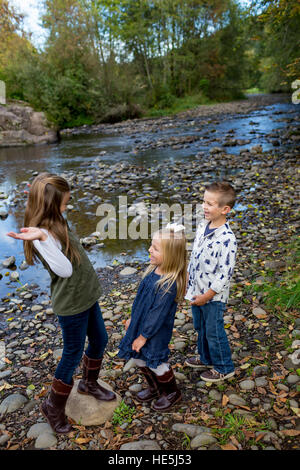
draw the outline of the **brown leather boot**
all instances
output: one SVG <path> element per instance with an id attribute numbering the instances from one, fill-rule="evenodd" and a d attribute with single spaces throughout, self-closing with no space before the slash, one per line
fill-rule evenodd
<path id="1" fill-rule="evenodd" d="M 97 400 L 109 401 L 114 400 L 117 396 L 111 391 L 106 389 L 99 385 L 97 381 L 101 367 L 103 358 L 98 359 L 94 359 L 88 358 L 84 353 L 83 362 L 83 371 L 82 378 L 79 383 L 77 391 L 81 394 L 89 395 L 94 396 Z"/>
<path id="2" fill-rule="evenodd" d="M 180 401 L 182 397 L 181 393 L 177 386 L 175 378 L 172 367 L 171 369 L 161 376 L 156 376 L 157 381 L 160 394 L 159 398 L 153 403 L 152 408 L 156 411 L 165 411 L 173 407 L 176 403 Z"/>
<path id="3" fill-rule="evenodd" d="M 70 385 L 63 383 L 61 380 L 54 378 L 49 396 L 41 405 L 40 409 L 42 413 L 47 420 L 49 424 L 56 433 L 63 434 L 68 433 L 72 431 L 72 427 L 70 423 L 69 423 L 65 414 L 65 406 L 68 398 L 74 384 Z"/>
<path id="4" fill-rule="evenodd" d="M 139 402 L 149 402 L 153 399 L 159 396 L 159 392 L 155 374 L 150 368 L 146 367 L 140 367 L 139 369 L 143 374 L 149 386 L 148 388 L 137 393 L 135 397 Z"/>

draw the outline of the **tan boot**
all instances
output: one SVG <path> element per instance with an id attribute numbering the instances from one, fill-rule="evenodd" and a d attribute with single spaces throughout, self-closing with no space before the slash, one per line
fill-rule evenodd
<path id="1" fill-rule="evenodd" d="M 81 394 L 90 395 L 95 397 L 96 399 L 104 401 L 110 401 L 115 399 L 116 395 L 111 391 L 106 389 L 99 385 L 97 381 L 101 367 L 103 358 L 98 359 L 94 359 L 88 358 L 84 353 L 83 362 L 83 371 L 82 378 L 79 383 L 77 391 Z"/>
<path id="2" fill-rule="evenodd" d="M 43 402 L 40 408 L 41 412 L 47 420 L 49 424 L 56 433 L 63 434 L 68 433 L 72 431 L 72 427 L 70 423 L 69 423 L 65 414 L 65 406 L 68 398 L 74 384 L 70 385 L 63 383 L 61 380 L 54 378 L 51 389 L 49 397 Z"/>

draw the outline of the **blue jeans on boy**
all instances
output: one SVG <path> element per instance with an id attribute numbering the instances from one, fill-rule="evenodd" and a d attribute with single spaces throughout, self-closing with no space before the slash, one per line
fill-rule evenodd
<path id="1" fill-rule="evenodd" d="M 234 366 L 231 357 L 231 352 L 224 326 L 223 314 L 225 310 L 226 304 L 219 301 L 213 301 L 201 306 L 192 305 L 192 312 L 194 325 L 195 329 L 198 333 L 198 352 L 200 356 L 200 360 L 207 365 L 212 365 L 215 370 L 222 374 L 227 374 L 234 371 Z"/>
<path id="2" fill-rule="evenodd" d="M 81 360 L 84 349 L 86 336 L 88 337 L 89 343 L 85 352 L 88 357 L 92 359 L 99 359 L 103 356 L 104 350 L 108 341 L 108 337 L 100 308 L 97 301 L 92 307 L 78 314 L 69 316 L 57 316 L 62 329 L 63 343 L 63 350 L 62 357 L 55 372 L 55 378 L 60 380 L 66 384 L 71 385 L 74 372 Z"/>

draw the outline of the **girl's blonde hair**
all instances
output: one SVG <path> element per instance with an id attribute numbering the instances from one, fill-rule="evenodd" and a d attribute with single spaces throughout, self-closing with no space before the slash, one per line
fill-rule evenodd
<path id="1" fill-rule="evenodd" d="M 65 194 L 71 191 L 68 182 L 63 178 L 55 174 L 45 172 L 38 175 L 34 180 L 31 186 L 26 207 L 24 219 L 24 227 L 34 227 L 43 228 L 49 231 L 53 237 L 60 241 L 65 250 L 65 254 L 72 262 L 76 260 L 79 265 L 80 262 L 80 255 L 76 247 L 75 248 L 69 238 L 68 229 L 68 225 L 61 212 L 61 205 Z M 26 261 L 29 265 L 33 265 L 37 260 L 37 254 L 32 241 L 24 241 L 24 252 Z"/>
<path id="2" fill-rule="evenodd" d="M 183 231 L 175 231 L 171 229 L 164 228 L 154 233 L 153 238 L 157 237 L 161 240 L 161 244 L 163 259 L 160 269 L 163 274 L 161 278 L 157 283 L 158 287 L 164 288 L 165 293 L 169 291 L 173 283 L 176 282 L 177 288 L 177 292 L 176 301 L 183 300 L 186 291 L 187 273 L 187 261 L 186 238 Z M 156 269 L 157 265 L 149 265 L 143 275 L 143 278 Z"/>

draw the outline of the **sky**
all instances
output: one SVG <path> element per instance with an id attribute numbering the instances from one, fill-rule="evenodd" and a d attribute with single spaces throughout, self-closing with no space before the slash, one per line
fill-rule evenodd
<path id="1" fill-rule="evenodd" d="M 40 18 L 42 9 L 40 0 L 9 0 L 9 3 L 16 8 L 18 12 L 26 14 L 26 16 L 24 19 L 24 28 L 26 32 L 32 32 L 32 41 L 34 45 L 38 48 L 42 48 L 45 40 L 46 34 L 44 29 L 40 25 Z M 240 0 L 239 3 L 244 6 L 251 4 L 251 0 Z"/>
<path id="2" fill-rule="evenodd" d="M 18 12 L 26 15 L 23 25 L 26 32 L 32 32 L 32 41 L 34 45 L 38 48 L 43 46 L 45 39 L 45 30 L 39 25 L 41 21 L 40 19 L 41 13 L 41 0 L 9 0 L 9 4 L 15 7 Z"/>

